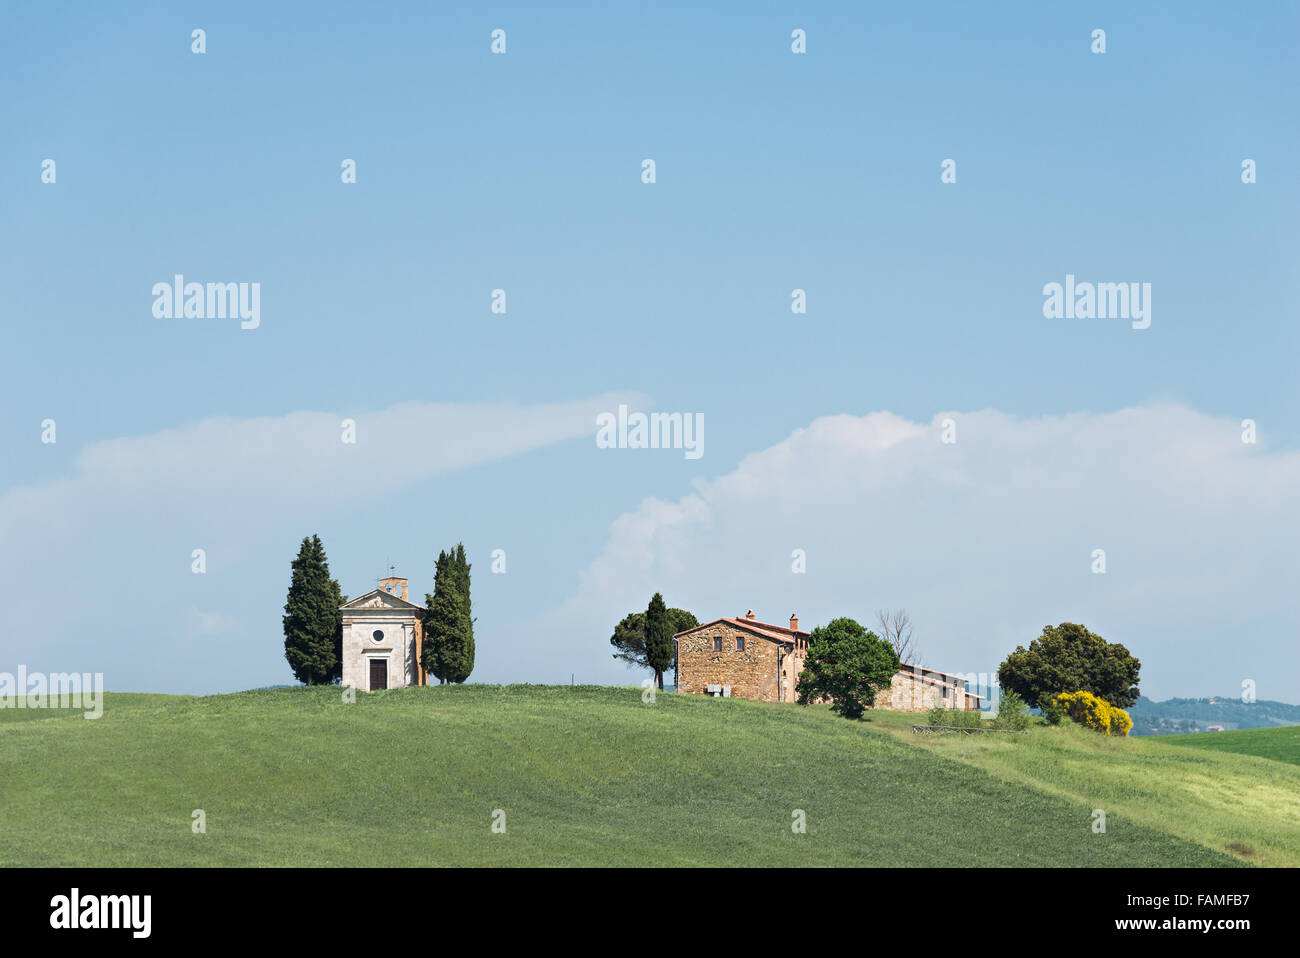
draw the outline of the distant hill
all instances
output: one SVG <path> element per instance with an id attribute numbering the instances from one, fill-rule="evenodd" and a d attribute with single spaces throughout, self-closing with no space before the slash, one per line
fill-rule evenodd
<path id="1" fill-rule="evenodd" d="M 1300 706 L 1274 701 L 1242 702 L 1239 696 L 1230 696 L 1203 698 L 1174 698 L 1159 703 L 1142 696 L 1129 711 L 1134 723 L 1132 735 L 1155 735 L 1182 734 L 1206 731 L 1211 726 L 1222 726 L 1223 730 L 1266 728 L 1300 724 Z"/>

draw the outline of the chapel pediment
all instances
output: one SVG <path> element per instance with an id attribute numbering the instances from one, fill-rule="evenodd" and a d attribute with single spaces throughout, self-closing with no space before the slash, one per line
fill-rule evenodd
<path id="1" fill-rule="evenodd" d="M 377 589 L 350 601 L 340 606 L 340 611 L 349 611 L 375 609 L 390 609 L 407 611 L 414 610 L 423 610 L 423 606 L 405 600 L 396 595 Z"/>

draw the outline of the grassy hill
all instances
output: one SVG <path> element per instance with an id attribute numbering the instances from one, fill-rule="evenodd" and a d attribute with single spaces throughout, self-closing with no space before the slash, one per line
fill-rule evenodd
<path id="1" fill-rule="evenodd" d="M 1187 735 L 1168 739 L 1167 743 L 1189 748 L 1231 752 L 1239 754 L 1256 756 L 1292 764 L 1300 765 L 1300 725 L 1279 728 Z"/>
<path id="2" fill-rule="evenodd" d="M 1290 788 L 1291 812 L 1300 790 L 1300 768 L 1251 756 L 1164 747 L 1155 741 L 1111 741 L 1074 729 L 1039 729 L 1015 740 L 918 742 L 904 730 L 909 717 L 873 712 L 871 721 L 850 723 L 822 709 L 660 694 L 655 705 L 642 704 L 640 689 L 464 686 L 391 690 L 343 702 L 338 688 L 268 690 L 202 698 L 109 694 L 98 721 L 68 712 L 0 710 L 0 865 L 1172 865 L 1297 864 L 1296 830 L 1279 833 L 1273 812 L 1260 820 L 1230 805 L 1229 797 L 1266 807 L 1276 788 Z M 1107 834 L 1091 833 L 1092 809 L 1107 808 Z M 1195 774 L 1203 786 L 1167 791 L 1180 774 Z M 490 828 L 494 808 L 506 811 L 506 831 L 495 835 Z M 190 831 L 194 809 L 206 812 L 206 835 Z M 795 809 L 806 812 L 807 834 L 790 830 Z M 1158 768 L 1160 787 L 1142 785 L 1148 765 Z M 1100 807 L 1093 781 L 1110 790 Z M 1264 766 L 1285 772 L 1261 777 Z"/>
<path id="3" fill-rule="evenodd" d="M 1020 785 L 1064 799 L 1082 801 L 1107 813 L 1108 826 L 1115 816 L 1215 849 L 1225 850 L 1244 861 L 1271 866 L 1300 866 L 1300 766 L 1276 760 L 1294 729 L 1269 729 L 1175 737 L 1111 738 L 1070 723 L 1057 728 L 1037 726 L 1024 735 L 913 737 L 908 729 L 914 719 L 901 713 L 871 713 L 873 723 L 902 739 L 920 739 L 916 744 L 934 754 L 975 767 L 1006 783 Z M 1230 736 L 1240 744 L 1237 751 L 1184 748 L 1185 743 Z"/>

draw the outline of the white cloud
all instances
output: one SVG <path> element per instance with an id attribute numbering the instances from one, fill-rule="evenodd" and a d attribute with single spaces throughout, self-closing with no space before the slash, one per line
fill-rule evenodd
<path id="1" fill-rule="evenodd" d="M 204 611 L 194 607 L 191 614 L 190 625 L 190 632 L 197 636 L 213 636 L 231 633 L 240 625 L 234 618 L 219 611 Z"/>
<path id="2" fill-rule="evenodd" d="M 80 663 L 89 655 L 139 687 L 158 687 L 159 662 L 175 660 L 175 674 L 202 675 L 177 642 L 182 637 L 240 634 L 275 655 L 280 613 L 257 612 L 250 604 L 269 587 L 267 579 L 234 578 L 232 567 L 237 559 L 249 558 L 248 568 L 264 569 L 267 556 L 258 539 L 262 529 L 376 503 L 400 489 L 452 471 L 506 459 L 562 441 L 583 439 L 594 445 L 597 413 L 642 400 L 636 394 L 611 394 L 568 402 L 531 405 L 404 402 L 376 412 L 296 412 L 277 417 L 247 418 L 215 417 L 153 434 L 95 442 L 80 452 L 72 475 L 0 494 L 0 577 L 10 583 L 29 583 L 36 600 L 15 611 L 0 642 L 0 657 L 49 655 Z M 191 551 L 197 544 L 209 547 L 207 576 L 190 575 Z M 356 419 L 356 445 L 342 443 L 340 421 L 346 417 Z M 246 661 L 227 665 L 229 671 L 247 675 L 256 666 Z M 190 612 L 192 601 L 219 612 Z"/>
<path id="3" fill-rule="evenodd" d="M 1144 662 L 1144 690 L 1151 694 L 1233 694 L 1245 678 L 1257 680 L 1262 698 L 1300 699 L 1284 678 L 1300 666 L 1295 546 L 1300 540 L 1300 455 L 1242 443 L 1239 420 L 1209 416 L 1175 404 L 1154 404 L 1110 413 L 1021 418 L 994 411 L 938 414 L 930 424 L 909 422 L 889 413 L 821 418 L 677 500 L 651 499 L 614 521 L 603 553 L 582 572 L 575 596 L 538 620 L 542 631 L 561 630 L 590 650 L 590 664 L 613 676 L 603 644 L 617 619 L 661 590 L 669 604 L 689 608 L 703 619 L 755 609 L 766 621 L 781 622 L 797 610 L 805 627 L 845 614 L 870 623 L 877 608 L 907 607 L 916 623 L 918 641 L 929 664 L 954 671 L 991 671 L 1016 644 L 1026 644 L 1048 623 L 1080 621 L 1134 651 Z M 799 547 L 807 552 L 807 574 L 791 573 L 791 552 Z M 941 422 L 956 419 L 958 442 L 941 444 Z M 1093 549 L 1106 550 L 1107 574 L 1091 573 Z"/>
<path id="4" fill-rule="evenodd" d="M 280 417 L 247 418 L 217 417 L 144 436 L 112 439 L 89 444 L 76 460 L 76 474 L 54 482 L 12 490 L 0 497 L 0 534 L 9 539 L 22 526 L 76 528 L 89 514 L 141 504 L 155 510 L 173 504 L 188 509 L 239 506 L 245 514 L 272 513 L 283 507 L 374 499 L 438 474 L 524 453 L 563 440 L 595 435 L 596 414 L 640 397 L 611 394 L 578 401 L 527 406 L 510 404 L 401 403 L 373 413 L 294 412 Z M 356 420 L 355 443 L 342 442 L 344 418 Z"/>

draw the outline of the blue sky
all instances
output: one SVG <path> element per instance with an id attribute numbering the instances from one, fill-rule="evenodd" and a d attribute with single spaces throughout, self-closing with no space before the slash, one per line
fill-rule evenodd
<path id="1" fill-rule="evenodd" d="M 612 622 L 656 590 L 705 619 L 755 608 L 764 619 L 811 622 L 906 604 L 932 666 L 985 672 L 1050 621 L 1081 620 L 1140 655 L 1148 695 L 1227 694 L 1252 677 L 1264 698 L 1297 699 L 1267 678 L 1299 667 L 1295 583 L 1297 392 L 1296 10 L 1277 4 L 1239 14 L 1206 4 L 975 7 L 739 4 L 705 12 L 685 4 L 286 6 L 155 3 L 119 10 L 10 4 L 0 36 L 1 312 L 10 359 L 0 383 L 0 569 L 13 595 L 36 594 L 0 640 L 0 666 L 103 671 L 109 689 L 212 692 L 288 681 L 279 623 L 289 563 L 302 536 L 319 532 L 345 592 L 364 593 L 390 559 L 423 595 L 438 549 L 464 540 L 473 562 L 479 681 L 639 681 L 605 654 Z M 642 408 L 703 414 L 706 454 L 595 448 L 594 413 L 628 397 Z M 1152 324 L 1043 318 L 1042 287 L 1070 273 L 1083 280 L 1152 283 Z M 173 277 L 262 284 L 260 328 L 219 320 L 154 319 L 150 288 Z M 360 459 L 345 466 L 310 443 L 344 416 L 358 419 Z M 946 463 L 932 426 L 949 413 L 962 433 Z M 790 551 L 815 541 L 805 576 L 789 572 Z M 1090 550 L 1110 544 L 1105 578 L 1088 573 Z M 1236 439 L 1242 418 L 1258 422 L 1257 446 Z M 506 549 L 508 574 L 489 574 L 491 549 Z M 190 574 L 190 551 L 208 550 L 208 573 Z M 507 315 L 489 312 L 491 289 L 507 290 Z M 808 314 L 790 313 L 791 289 L 807 290 Z M 507 54 L 489 53 L 492 29 L 507 31 Z M 793 28 L 807 30 L 807 54 L 790 53 Z M 943 159 L 957 160 L 957 183 L 939 183 Z M 57 444 L 39 442 L 44 418 L 57 421 Z M 1092 29 L 1106 30 L 1107 53 L 1089 52 Z M 357 183 L 340 183 L 342 159 L 357 161 Z M 207 31 L 207 53 L 190 52 L 192 29 Z M 1246 157 L 1258 162 L 1258 183 L 1240 182 Z M 43 159 L 57 161 L 57 183 L 40 182 Z M 645 157 L 657 162 L 657 183 L 639 179 Z"/>

